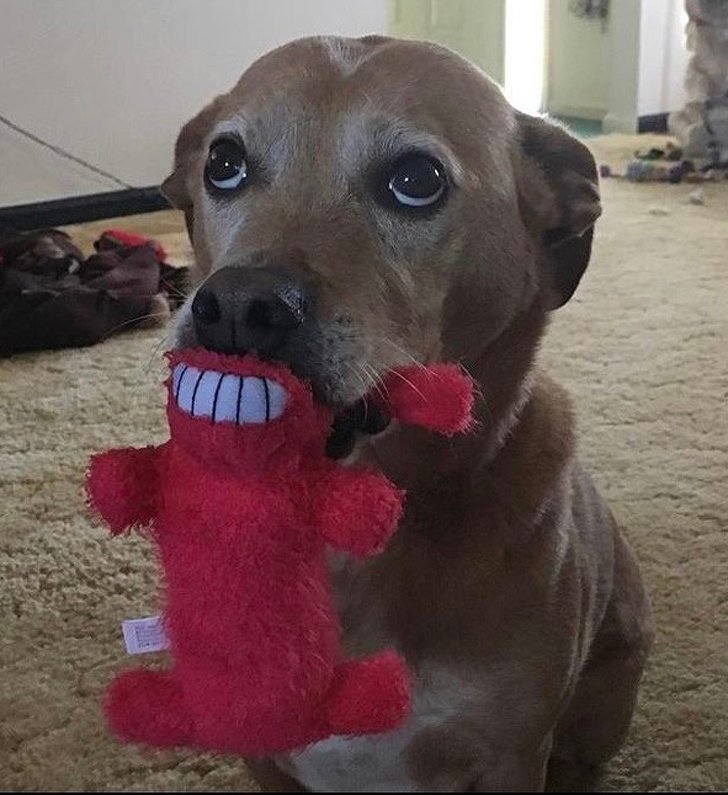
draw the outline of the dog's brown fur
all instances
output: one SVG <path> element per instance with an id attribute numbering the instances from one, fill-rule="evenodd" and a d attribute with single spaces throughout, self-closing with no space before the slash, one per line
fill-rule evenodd
<path id="1" fill-rule="evenodd" d="M 338 560 L 332 568 L 348 652 L 356 656 L 393 642 L 406 654 L 423 696 L 438 698 L 436 671 L 463 685 L 439 719 L 416 723 L 402 750 L 408 786 L 447 791 L 529 790 L 582 785 L 585 777 L 615 753 L 626 735 L 652 634 L 650 610 L 635 562 L 613 519 L 575 457 L 572 413 L 566 392 L 533 365 L 549 311 L 568 300 L 588 263 L 593 225 L 600 212 L 594 162 L 587 150 L 559 127 L 513 111 L 493 84 L 456 55 L 433 45 L 372 37 L 361 40 L 302 40 L 268 54 L 248 69 L 232 92 L 218 98 L 183 129 L 177 143 L 174 173 L 164 185 L 168 194 L 186 213 L 202 275 L 222 266 L 248 266 L 261 251 L 288 258 L 317 290 L 321 325 L 310 373 L 333 403 L 345 403 L 362 395 L 369 374 L 414 359 L 459 359 L 481 387 L 478 432 L 453 442 L 401 427 L 358 446 L 359 459 L 372 462 L 408 491 L 406 517 L 386 553 L 363 564 Z M 453 184 L 447 204 L 431 219 L 401 221 L 370 205 L 360 174 L 384 149 L 395 148 L 401 126 L 446 161 Z M 200 174 L 214 129 L 240 123 L 248 146 L 270 160 L 265 182 L 222 212 L 205 197 Z M 262 780 L 274 788 L 294 785 L 273 763 L 254 765 Z M 381 746 L 367 746 L 370 779 L 375 782 Z M 183 312 L 179 344 L 194 342 L 194 328 Z M 278 760 L 280 766 L 298 776 L 296 760 Z"/>

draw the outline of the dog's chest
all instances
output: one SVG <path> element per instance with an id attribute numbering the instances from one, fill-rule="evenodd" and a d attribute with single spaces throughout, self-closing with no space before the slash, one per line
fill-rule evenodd
<path id="1" fill-rule="evenodd" d="M 308 747 L 304 751 L 278 758 L 280 768 L 310 790 L 340 792 L 413 792 L 419 789 L 408 766 L 406 752 L 411 741 L 423 729 L 443 723 L 461 710 L 469 692 L 473 690 L 461 676 L 444 668 L 424 665 L 413 682 L 410 716 L 405 725 L 393 732 L 363 737 L 333 737 Z M 342 613 L 347 613 L 348 601 L 366 602 L 368 608 L 350 631 L 357 636 L 355 656 L 367 655 L 380 648 L 397 644 L 383 630 L 376 593 L 366 588 L 363 592 L 352 584 L 356 579 L 358 564 L 345 555 L 331 554 L 329 560 L 332 578 L 336 586 L 336 598 Z"/>
<path id="2" fill-rule="evenodd" d="M 414 792 L 422 789 L 413 778 L 407 762 L 406 751 L 413 737 L 421 730 L 442 723 L 456 714 L 463 705 L 463 681 L 441 669 L 425 672 L 419 677 L 413 693 L 411 714 L 406 724 L 395 732 L 365 737 L 334 737 L 310 746 L 304 751 L 277 759 L 281 769 L 312 791 L 331 792 Z"/>

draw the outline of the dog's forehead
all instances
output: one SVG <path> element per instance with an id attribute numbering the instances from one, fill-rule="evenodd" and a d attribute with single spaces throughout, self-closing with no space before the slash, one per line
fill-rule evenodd
<path id="1" fill-rule="evenodd" d="M 265 138 L 295 135 L 297 129 L 309 131 L 308 140 L 316 140 L 316 135 L 334 137 L 343 148 L 354 149 L 366 139 L 375 147 L 396 141 L 413 148 L 442 149 L 482 147 L 485 141 L 495 144 L 508 138 L 514 115 L 499 88 L 481 73 L 452 52 L 436 45 L 377 37 L 350 39 L 335 37 L 318 37 L 295 41 L 256 60 L 228 96 L 215 130 L 242 124 L 248 131 Z M 471 157 L 471 151 L 463 151 L 462 156 Z"/>

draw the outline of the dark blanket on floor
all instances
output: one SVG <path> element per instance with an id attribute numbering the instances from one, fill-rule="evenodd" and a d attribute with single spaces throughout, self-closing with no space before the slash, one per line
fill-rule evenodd
<path id="1" fill-rule="evenodd" d="M 0 358 L 20 351 L 85 346 L 99 342 L 114 333 L 141 325 L 157 325 L 168 319 L 171 309 L 181 304 L 186 292 L 187 269 L 173 267 L 165 263 L 163 250 L 152 242 L 108 231 L 95 243 L 96 253 L 86 259 L 66 234 L 57 230 L 45 230 L 26 235 L 0 234 Z"/>

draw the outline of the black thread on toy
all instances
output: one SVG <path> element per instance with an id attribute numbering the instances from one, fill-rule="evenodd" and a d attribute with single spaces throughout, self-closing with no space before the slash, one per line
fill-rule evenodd
<path id="1" fill-rule="evenodd" d="M 184 368 L 180 377 L 177 384 L 174 397 L 176 403 L 178 401 L 179 395 L 181 388 L 182 382 L 189 368 L 189 365 L 183 365 Z"/>
<path id="2" fill-rule="evenodd" d="M 266 378 L 263 378 L 262 381 L 265 395 L 266 409 L 266 413 L 265 417 L 266 423 L 270 421 L 270 399 L 268 383 Z"/>
<path id="3" fill-rule="evenodd" d="M 195 416 L 195 404 L 197 392 L 201 381 L 204 375 L 205 375 L 205 371 L 200 371 L 200 375 L 199 375 L 197 380 L 193 391 L 191 404 L 191 408 L 190 412 L 193 417 Z"/>
<path id="4" fill-rule="evenodd" d="M 236 425 L 240 425 L 240 421 L 241 403 L 242 393 L 244 382 L 244 377 L 240 376 L 239 379 L 238 396 L 237 400 L 236 421 Z"/>
<path id="5" fill-rule="evenodd" d="M 213 424 L 215 423 L 216 419 L 216 411 L 219 393 L 221 388 L 222 383 L 227 374 L 221 374 L 217 385 L 215 391 L 213 401 L 212 411 L 212 415 L 211 419 Z"/>

